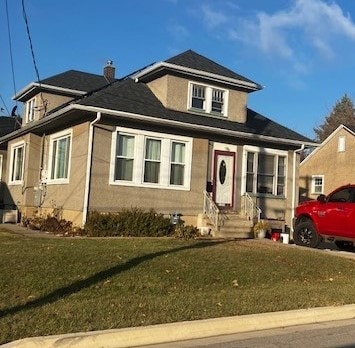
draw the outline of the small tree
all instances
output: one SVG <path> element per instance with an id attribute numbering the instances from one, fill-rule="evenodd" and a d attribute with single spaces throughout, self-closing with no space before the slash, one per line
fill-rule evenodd
<path id="1" fill-rule="evenodd" d="M 342 124 L 349 126 L 355 126 L 355 121 L 354 108 L 353 101 L 345 94 L 341 99 L 341 100 L 336 103 L 333 109 L 330 113 L 325 119 L 324 123 L 319 126 L 313 129 L 316 135 L 316 140 L 320 142 L 324 141 L 332 132 Z"/>

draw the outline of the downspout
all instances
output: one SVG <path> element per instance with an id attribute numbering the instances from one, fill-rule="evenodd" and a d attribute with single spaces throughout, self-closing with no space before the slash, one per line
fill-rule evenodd
<path id="1" fill-rule="evenodd" d="M 88 147 L 87 156 L 86 173 L 85 182 L 84 197 L 83 212 L 82 223 L 82 227 L 85 225 L 88 213 L 88 203 L 89 199 L 90 183 L 91 174 L 92 158 L 93 147 L 94 131 L 93 133 L 94 126 L 101 118 L 101 112 L 97 112 L 97 115 L 95 120 L 90 123 L 89 130 Z"/>
<path id="2" fill-rule="evenodd" d="M 293 185 L 292 196 L 291 213 L 291 217 L 290 226 L 292 230 L 293 228 L 293 220 L 295 212 L 296 204 L 295 205 L 296 197 L 296 165 L 297 153 L 299 153 L 304 150 L 305 146 L 306 145 L 302 144 L 301 148 L 295 150 L 293 156 Z"/>

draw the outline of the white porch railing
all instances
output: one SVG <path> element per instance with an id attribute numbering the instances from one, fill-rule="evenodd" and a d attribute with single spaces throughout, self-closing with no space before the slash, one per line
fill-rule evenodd
<path id="1" fill-rule="evenodd" d="M 205 215 L 206 213 L 212 223 L 218 231 L 219 225 L 219 214 L 220 212 L 217 206 L 213 201 L 211 195 L 206 191 L 204 191 L 204 206 L 203 210 Z"/>
<path id="2" fill-rule="evenodd" d="M 260 208 L 255 204 L 251 196 L 247 193 L 245 193 L 244 196 L 244 212 L 248 219 L 255 222 L 259 222 L 260 220 L 261 212 L 262 212 Z"/>

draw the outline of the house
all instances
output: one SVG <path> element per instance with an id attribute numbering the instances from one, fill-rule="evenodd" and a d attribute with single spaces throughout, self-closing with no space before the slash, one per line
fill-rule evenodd
<path id="1" fill-rule="evenodd" d="M 316 199 L 319 194 L 328 194 L 339 186 L 355 182 L 355 175 L 353 163 L 355 163 L 355 129 L 349 126 L 341 125 L 332 132 L 312 153 L 301 162 L 300 167 L 300 178 L 299 180 L 300 200 L 303 201 L 311 199 Z"/>
<path id="2" fill-rule="evenodd" d="M 89 211 L 112 212 L 131 207 L 152 208 L 163 214 L 182 213 L 184 222 L 202 227 L 207 223 L 212 224 L 214 234 L 222 233 L 223 224 L 227 234 L 242 224 L 242 220 L 249 221 L 247 236 L 250 232 L 250 221 L 260 216 L 290 226 L 294 207 L 297 203 L 299 154 L 301 148 L 312 143 L 309 139 L 248 108 L 247 104 L 248 94 L 263 89 L 260 85 L 193 51 L 189 50 L 167 60 L 149 65 L 124 78 L 116 79 L 112 62 L 108 62 L 102 76 L 71 70 L 27 86 L 16 95 L 15 99 L 25 104 L 22 128 L 1 138 L 0 143 L 6 143 L 8 148 L 7 181 L 12 196 L 23 216 L 54 211 L 78 225 L 84 225 Z M 235 218 L 236 222 L 229 230 L 226 225 Z"/>

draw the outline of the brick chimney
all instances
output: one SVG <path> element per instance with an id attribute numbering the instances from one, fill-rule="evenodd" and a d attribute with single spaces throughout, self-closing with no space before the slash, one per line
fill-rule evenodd
<path id="1" fill-rule="evenodd" d="M 113 62 L 109 60 L 106 64 L 104 68 L 103 73 L 104 77 L 109 80 L 111 79 L 115 79 L 115 67 L 113 66 Z"/>

